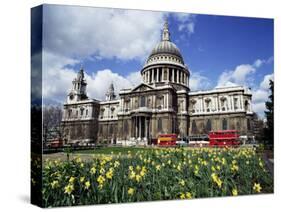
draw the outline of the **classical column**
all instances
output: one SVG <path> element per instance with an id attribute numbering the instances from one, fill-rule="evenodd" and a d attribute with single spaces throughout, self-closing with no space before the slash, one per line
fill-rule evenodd
<path id="1" fill-rule="evenodd" d="M 154 69 L 152 69 L 152 82 L 154 83 L 155 82 L 154 73 Z"/>
<path id="2" fill-rule="evenodd" d="M 156 82 L 159 82 L 159 68 L 155 69 L 157 70 Z"/>
<path id="3" fill-rule="evenodd" d="M 174 69 L 172 69 L 172 82 L 175 82 L 174 75 Z"/>
<path id="4" fill-rule="evenodd" d="M 240 95 L 241 103 L 241 108 L 244 112 L 244 106 L 243 95 Z"/>
<path id="5" fill-rule="evenodd" d="M 135 133 L 134 137 L 136 138 L 137 136 L 137 117 L 134 117 L 134 121 Z"/>
<path id="6" fill-rule="evenodd" d="M 146 132 L 145 136 L 147 139 L 147 141 L 149 137 L 148 133 L 149 135 L 149 119 L 146 119 Z"/>
<path id="7" fill-rule="evenodd" d="M 142 117 L 139 117 L 139 137 L 141 138 L 142 129 L 141 122 Z"/>
<path id="8" fill-rule="evenodd" d="M 219 95 L 218 95 L 217 99 L 218 103 L 218 111 L 222 110 L 221 109 L 221 103 Z"/>
<path id="9" fill-rule="evenodd" d="M 179 83 L 179 70 L 177 68 L 177 83 Z"/>
<path id="10" fill-rule="evenodd" d="M 148 72 L 146 70 L 145 75 L 145 83 L 147 83 L 148 79 Z"/>
<path id="11" fill-rule="evenodd" d="M 214 97 L 215 105 L 215 111 L 218 111 L 218 105 L 217 96 Z"/>
<path id="12" fill-rule="evenodd" d="M 183 73 L 184 72 L 180 71 L 180 82 L 182 85 L 183 81 Z"/>
<path id="13" fill-rule="evenodd" d="M 167 99 L 166 108 L 169 109 L 169 94 L 165 95 L 167 96 L 166 99 Z"/>

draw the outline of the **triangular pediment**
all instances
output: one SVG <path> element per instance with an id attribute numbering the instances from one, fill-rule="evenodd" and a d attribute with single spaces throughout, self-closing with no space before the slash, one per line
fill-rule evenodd
<path id="1" fill-rule="evenodd" d="M 140 84 L 134 88 L 131 90 L 135 92 L 142 91 L 153 90 L 154 88 L 144 83 L 142 83 Z"/>

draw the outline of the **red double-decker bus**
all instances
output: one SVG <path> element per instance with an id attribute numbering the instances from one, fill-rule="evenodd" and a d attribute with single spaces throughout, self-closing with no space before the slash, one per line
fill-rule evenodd
<path id="1" fill-rule="evenodd" d="M 240 142 L 239 141 L 239 135 L 237 130 L 222 130 L 218 131 L 210 131 L 208 135 L 209 139 L 209 146 L 214 147 L 224 147 L 228 146 L 231 147 L 231 146 L 235 147 L 239 146 Z"/>
<path id="2" fill-rule="evenodd" d="M 160 146 L 176 146 L 177 136 L 177 134 L 161 134 L 158 136 L 157 143 Z"/>

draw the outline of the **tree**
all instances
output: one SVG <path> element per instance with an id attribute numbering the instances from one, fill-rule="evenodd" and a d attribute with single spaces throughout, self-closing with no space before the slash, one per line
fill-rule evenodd
<path id="1" fill-rule="evenodd" d="M 62 135 L 61 134 L 61 130 L 62 110 L 59 106 L 44 106 L 43 109 L 43 142 L 45 143 L 51 138 L 56 138 L 61 139 Z"/>
<path id="2" fill-rule="evenodd" d="M 270 87 L 270 89 L 269 87 L 271 94 L 269 95 L 269 99 L 265 104 L 267 110 L 265 111 L 266 123 L 265 133 L 266 137 L 267 143 L 270 147 L 271 145 L 273 150 L 274 141 L 273 143 L 274 137 L 274 81 L 272 80 L 271 79 L 269 83 Z"/>
<path id="3" fill-rule="evenodd" d="M 259 117 L 257 113 L 254 113 L 253 116 L 252 120 L 253 126 L 253 131 L 255 138 L 255 139 L 258 143 L 262 143 L 262 142 L 264 139 L 264 121 L 261 119 Z"/>

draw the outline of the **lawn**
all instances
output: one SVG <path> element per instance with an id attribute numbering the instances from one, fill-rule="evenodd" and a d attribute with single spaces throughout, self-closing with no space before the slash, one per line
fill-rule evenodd
<path id="1" fill-rule="evenodd" d="M 100 148 L 88 150 L 79 150 L 72 153 L 77 154 L 111 154 L 116 155 L 120 154 L 122 155 L 126 155 L 128 154 L 128 150 L 131 154 L 135 154 L 140 151 L 153 151 L 153 149 L 152 148 L 138 147 L 100 147 Z"/>

